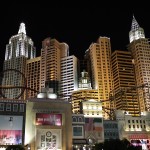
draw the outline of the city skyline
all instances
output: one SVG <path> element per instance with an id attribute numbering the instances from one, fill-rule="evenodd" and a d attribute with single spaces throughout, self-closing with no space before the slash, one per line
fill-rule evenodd
<path id="1" fill-rule="evenodd" d="M 129 32 L 131 28 L 131 24 L 133 16 L 134 15 L 139 25 L 143 28 L 145 32 L 146 38 L 150 38 L 149 23 L 147 22 L 148 18 L 148 10 L 144 10 L 144 8 L 130 8 L 127 10 L 119 8 L 117 10 L 113 9 L 99 8 L 91 4 L 91 8 L 73 7 L 67 8 L 67 10 L 64 6 L 60 7 L 53 6 L 55 7 L 47 9 L 41 8 L 40 9 L 40 5 L 36 4 L 33 12 L 32 10 L 32 6 L 28 7 L 28 11 L 26 11 L 26 5 L 19 6 L 14 4 L 16 6 L 12 8 L 14 9 L 9 8 L 6 12 L 5 18 L 1 13 L 2 17 L 2 22 L 0 31 L 1 37 L 1 41 L 0 45 L 1 53 L 0 62 L 3 63 L 6 48 L 6 44 L 8 44 L 10 39 L 12 35 L 16 35 L 18 31 L 20 23 L 24 22 L 26 26 L 26 30 L 27 34 L 33 41 L 36 48 L 37 57 L 40 56 L 42 46 L 42 42 L 45 38 L 49 37 L 57 39 L 60 42 L 66 42 L 69 46 L 69 55 L 74 55 L 78 58 L 83 58 L 84 53 L 89 47 L 91 43 L 95 43 L 100 36 L 105 36 L 110 38 L 111 43 L 112 51 L 117 50 L 127 50 L 126 46 L 129 44 Z M 57 13 L 54 11 L 59 10 Z"/>

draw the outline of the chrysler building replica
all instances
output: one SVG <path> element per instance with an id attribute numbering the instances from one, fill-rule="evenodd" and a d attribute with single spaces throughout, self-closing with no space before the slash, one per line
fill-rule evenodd
<path id="1" fill-rule="evenodd" d="M 129 39 L 130 43 L 128 46 L 128 50 L 131 51 L 132 55 L 134 70 L 135 71 L 136 85 L 137 92 L 140 109 L 141 112 L 150 110 L 150 96 L 149 92 L 150 80 L 150 46 L 148 38 L 145 38 L 145 36 L 143 28 L 140 27 L 134 16 L 133 16 L 131 28 L 131 30 L 129 33 Z"/>

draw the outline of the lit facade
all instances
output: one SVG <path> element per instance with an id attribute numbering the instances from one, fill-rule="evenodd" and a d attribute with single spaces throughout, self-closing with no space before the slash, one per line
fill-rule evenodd
<path id="1" fill-rule="evenodd" d="M 13 36 L 9 39 L 9 44 L 6 45 L 5 60 L 3 66 L 3 71 L 6 70 L 11 69 L 15 69 L 19 71 L 23 74 L 25 75 L 26 71 L 26 63 L 27 59 L 31 59 L 35 57 L 36 54 L 34 44 L 31 38 L 26 35 L 25 24 L 23 23 L 21 23 L 19 29 L 18 34 Z M 5 86 L 24 86 L 25 82 L 24 77 L 20 74 L 14 71 L 8 71 L 4 73 L 4 76 L 2 81 L 2 85 Z M 5 89 L 7 90 L 3 91 L 3 95 L 8 98 L 13 99 L 17 97 L 21 92 L 21 88 L 16 88 L 12 89 Z M 24 98 L 23 96 L 22 98 Z"/>
<path id="2" fill-rule="evenodd" d="M 25 145 L 30 145 L 31 149 L 32 150 L 50 149 L 65 150 L 71 150 L 72 148 L 72 121 L 71 104 L 68 102 L 62 102 L 61 100 L 57 99 L 53 99 L 39 98 L 41 99 L 35 98 L 37 99 L 27 99 L 29 100 L 26 106 L 26 115 L 25 136 Z"/>
<path id="3" fill-rule="evenodd" d="M 142 146 L 142 150 L 149 150 L 150 148 L 150 133 L 149 135 L 150 129 L 150 113 L 148 112 L 143 112 L 140 116 L 136 117 L 131 116 L 130 114 L 126 114 L 125 111 L 117 110 L 116 109 L 115 115 L 118 122 L 119 134 L 120 139 L 126 138 L 127 139 L 134 145 L 136 146 L 138 145 Z"/>
<path id="4" fill-rule="evenodd" d="M 40 90 L 40 66 L 41 57 L 37 57 L 32 59 L 27 60 L 26 76 L 27 82 L 27 87 L 31 89 L 27 89 L 27 98 L 32 98 L 36 97 L 37 94 Z"/>
<path id="5" fill-rule="evenodd" d="M 25 138 L 24 140 L 25 130 L 26 108 L 26 101 L 22 100 L 14 99 L 0 99 L 0 149 L 3 147 L 4 150 L 9 145 L 24 145 L 24 144 Z"/>
<path id="6" fill-rule="evenodd" d="M 87 73 L 84 69 L 81 73 L 81 77 L 79 79 L 78 86 L 78 90 L 83 89 L 92 89 L 91 84 L 90 78 L 88 74 L 88 71 Z"/>
<path id="7" fill-rule="evenodd" d="M 129 39 L 130 43 L 133 41 L 140 39 L 145 38 L 145 34 L 143 28 L 140 27 L 134 16 L 133 17 L 132 22 L 131 29 L 129 33 Z"/>
<path id="8" fill-rule="evenodd" d="M 70 97 L 72 94 L 72 92 L 78 89 L 78 59 L 73 55 L 71 56 L 61 58 L 61 62 L 60 66 L 61 70 L 60 72 L 61 76 L 60 81 L 60 94 L 62 94 L 64 99 L 69 99 L 70 101 Z"/>
<path id="9" fill-rule="evenodd" d="M 112 92 L 113 102 L 114 100 L 115 105 L 115 109 L 119 109 L 124 110 L 135 116 L 139 115 L 140 113 L 139 103 L 138 100 L 135 86 L 136 86 L 135 78 L 134 73 L 134 69 L 132 61 L 131 52 L 127 51 L 123 51 L 117 50 L 112 53 L 112 68 L 114 84 L 114 89 Z"/>
<path id="10" fill-rule="evenodd" d="M 102 103 L 100 102 L 98 102 L 94 100 L 90 100 L 88 101 L 83 101 L 81 105 L 82 107 L 82 113 L 83 113 L 85 117 L 103 117 L 102 114 Z"/>
<path id="11" fill-rule="evenodd" d="M 84 114 L 85 120 L 84 131 L 85 129 L 85 137 L 88 141 L 90 146 L 91 145 L 92 145 L 96 143 L 103 142 L 104 140 L 104 129 L 103 125 L 102 108 L 102 104 L 101 102 L 97 102 L 97 101 L 92 100 L 90 101 L 84 101 L 81 103 L 82 113 Z"/>
<path id="12" fill-rule="evenodd" d="M 85 119 L 83 114 L 72 114 L 72 123 L 73 139 L 73 150 L 77 150 L 84 147 L 85 149 L 89 146 L 88 145 L 87 139 L 83 138 L 85 137 L 84 124 L 85 126 Z"/>
<path id="13" fill-rule="evenodd" d="M 45 84 L 50 87 L 47 88 L 50 88 L 52 92 L 57 93 L 59 90 L 59 86 L 61 78 L 61 58 L 66 57 L 69 55 L 69 48 L 67 44 L 65 43 L 61 43 L 56 40 L 56 39 L 47 38 L 42 41 L 41 57 L 41 61 L 40 78 L 40 89 L 45 88 Z"/>
<path id="14" fill-rule="evenodd" d="M 144 32 L 141 33 L 141 28 L 138 24 L 136 20 L 133 17 L 132 23 L 131 30 L 129 33 L 129 37 L 131 38 L 130 32 L 131 33 L 135 33 L 131 35 L 137 36 L 134 34 L 139 34 L 138 38 L 133 38 L 133 40 L 128 46 L 128 50 L 131 51 L 133 59 L 135 72 L 136 82 L 138 93 L 138 94 L 140 105 L 141 112 L 143 111 L 150 110 L 150 103 L 149 90 L 150 82 L 149 84 L 150 78 L 150 47 L 149 40 L 144 36 Z M 142 34 L 143 36 L 141 37 L 140 35 Z"/>
<path id="15" fill-rule="evenodd" d="M 86 59 L 88 59 L 90 63 L 91 71 L 91 78 L 92 88 L 98 90 L 98 100 L 108 100 L 110 95 L 110 92 L 113 88 L 112 74 L 111 65 L 111 47 L 110 38 L 104 37 L 99 37 L 97 41 L 97 43 L 92 43 L 89 48 L 86 52 Z M 108 110 L 110 107 L 110 103 L 111 102 L 107 101 L 102 103 L 103 107 L 107 108 Z M 109 117 L 107 113 L 103 112 L 103 116 L 106 120 Z"/>
<path id="16" fill-rule="evenodd" d="M 75 113 L 81 113 L 82 111 L 81 105 L 80 107 L 81 102 L 86 101 L 93 100 L 98 101 L 98 91 L 93 89 L 84 89 L 86 90 L 81 90 L 73 91 L 71 99 L 72 101 L 72 112 Z"/>
<path id="17" fill-rule="evenodd" d="M 91 85 L 91 81 L 89 76 L 88 73 L 88 71 L 87 73 L 84 69 L 81 73 L 81 75 L 78 82 L 78 90 L 73 91 L 72 94 L 71 98 L 72 106 L 72 112 L 75 113 L 82 113 L 82 111 L 81 102 L 86 101 L 93 100 L 98 101 L 98 91 L 94 89 L 92 89 Z"/>

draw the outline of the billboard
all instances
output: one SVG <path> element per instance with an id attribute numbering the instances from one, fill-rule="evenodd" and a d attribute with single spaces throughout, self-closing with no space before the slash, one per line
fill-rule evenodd
<path id="1" fill-rule="evenodd" d="M 4 115 L 0 115 L 0 145 L 15 145 L 22 144 L 22 134 L 23 120 L 23 116 Z"/>
<path id="2" fill-rule="evenodd" d="M 50 114 L 40 113 L 36 113 L 36 125 L 48 125 L 57 126 L 61 126 L 62 124 L 62 114 Z"/>

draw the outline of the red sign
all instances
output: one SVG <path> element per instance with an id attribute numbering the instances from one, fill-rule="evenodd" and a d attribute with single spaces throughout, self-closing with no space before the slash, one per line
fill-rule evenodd
<path id="1" fill-rule="evenodd" d="M 62 115 L 60 114 L 48 114 L 40 113 L 36 113 L 36 125 L 48 125 L 57 126 L 61 126 L 62 124 Z"/>
<path id="2" fill-rule="evenodd" d="M 129 139 L 148 139 L 148 135 L 144 134 L 131 134 L 133 135 L 129 135 Z"/>

